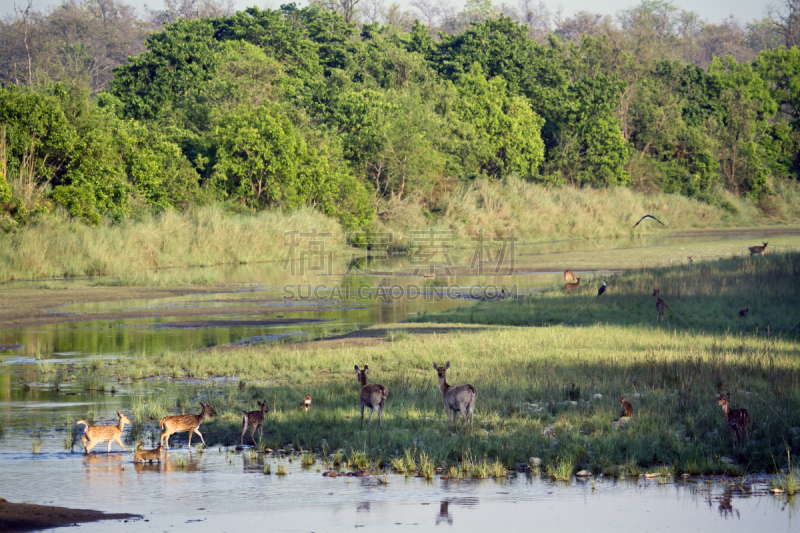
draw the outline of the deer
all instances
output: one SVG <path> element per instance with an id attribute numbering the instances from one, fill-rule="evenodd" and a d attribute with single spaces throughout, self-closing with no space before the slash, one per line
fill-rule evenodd
<path id="1" fill-rule="evenodd" d="M 127 451 L 124 446 L 120 438 L 125 425 L 133 423 L 121 412 L 117 412 L 119 419 L 118 425 L 94 426 L 90 426 L 86 421 L 82 420 L 77 421 L 77 424 L 83 424 L 86 426 L 84 430 L 84 437 L 80 437 L 87 455 L 93 447 L 102 442 L 108 441 L 108 453 L 111 453 L 111 446 L 112 442 L 117 442 L 122 448 L 125 453 Z"/>
<path id="2" fill-rule="evenodd" d="M 267 401 L 261 402 L 257 401 L 257 403 L 259 410 L 247 412 L 248 411 L 242 411 L 243 415 L 243 428 L 241 436 L 241 445 L 243 445 L 243 440 L 247 427 L 251 426 L 251 438 L 255 445 L 254 434 L 255 430 L 259 428 L 260 434 L 260 439 L 263 435 L 263 428 L 264 416 L 268 411 Z"/>
<path id="3" fill-rule="evenodd" d="M 437 371 L 439 380 L 439 388 L 443 398 L 445 413 L 448 419 L 448 427 L 451 428 L 450 417 L 452 411 L 452 419 L 457 431 L 456 416 L 456 412 L 461 412 L 464 417 L 464 433 L 466 434 L 467 420 L 471 429 L 473 425 L 474 407 L 476 402 L 477 392 L 476 388 L 469 384 L 454 386 L 450 386 L 446 381 L 446 371 L 450 366 L 450 361 L 447 361 L 444 366 L 440 366 L 433 362 L 433 368 Z"/>
<path id="4" fill-rule="evenodd" d="M 746 409 L 738 409 L 734 410 L 730 409 L 730 396 L 736 392 L 735 390 L 734 393 L 724 392 L 716 395 L 719 404 L 722 408 L 723 412 L 726 417 L 728 425 L 732 435 L 734 446 L 739 442 L 740 444 L 749 437 L 750 416 Z"/>
<path id="5" fill-rule="evenodd" d="M 380 384 L 367 384 L 367 380 L 366 375 L 368 371 L 368 365 L 364 366 L 363 371 L 356 365 L 355 365 L 355 369 L 357 378 L 361 385 L 360 393 L 359 397 L 361 406 L 361 426 L 363 429 L 364 408 L 369 407 L 370 411 L 368 421 L 371 427 L 371 418 L 373 410 L 377 410 L 379 419 L 379 426 L 382 430 L 382 415 L 384 408 L 386 399 L 388 396 L 388 389 L 384 386 Z"/>
<path id="6" fill-rule="evenodd" d="M 155 460 L 161 463 L 163 452 L 163 447 L 160 442 L 157 448 L 149 450 L 142 449 L 143 445 L 143 441 L 140 441 L 136 448 L 134 459 L 134 463 L 142 462 L 143 463 L 147 462 L 151 463 Z"/>
<path id="7" fill-rule="evenodd" d="M 748 314 L 749 310 L 749 308 L 746 308 L 739 310 L 739 317 L 742 318 L 746 318 Z"/>
<path id="8" fill-rule="evenodd" d="M 692 256 L 688 256 L 688 264 L 693 267 L 694 261 Z"/>
<path id="9" fill-rule="evenodd" d="M 303 409 L 307 412 L 311 407 L 311 394 L 306 394 L 302 402 L 300 403 L 299 408 Z"/>
<path id="10" fill-rule="evenodd" d="M 172 434 L 187 431 L 189 431 L 189 438 L 188 447 L 191 448 L 192 433 L 196 433 L 201 438 L 201 442 L 205 445 L 203 437 L 199 431 L 199 427 L 207 415 L 215 416 L 217 413 L 210 405 L 200 402 L 202 409 L 198 415 L 180 415 L 164 417 L 160 421 L 160 428 L 165 431 L 161 434 L 160 443 L 166 442 L 166 450 L 169 450 L 169 438 Z"/>
<path id="11" fill-rule="evenodd" d="M 768 244 L 769 243 L 765 242 L 764 241 L 763 246 L 757 246 L 749 247 L 750 255 L 762 255 L 764 254 Z"/>
<path id="12" fill-rule="evenodd" d="M 565 286 L 565 293 L 568 293 L 570 290 L 579 288 L 580 283 L 580 279 L 582 278 L 576 278 L 576 281 L 573 283 L 567 283 Z"/>
<path id="13" fill-rule="evenodd" d="M 619 418 L 626 417 L 633 417 L 633 405 L 624 398 L 621 398 L 622 412 Z"/>
<path id="14" fill-rule="evenodd" d="M 567 269 L 564 273 L 565 281 L 568 283 L 575 282 L 575 277 L 572 271 Z"/>
<path id="15" fill-rule="evenodd" d="M 666 305 L 664 300 L 660 298 L 660 290 L 655 288 L 652 296 L 657 297 L 656 305 L 657 315 L 657 320 L 664 320 L 664 313 Z"/>

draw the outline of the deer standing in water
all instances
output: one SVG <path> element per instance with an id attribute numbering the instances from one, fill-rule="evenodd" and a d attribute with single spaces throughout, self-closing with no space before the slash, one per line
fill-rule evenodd
<path id="1" fill-rule="evenodd" d="M 198 415 L 181 415 L 165 417 L 160 420 L 160 428 L 165 431 L 161 435 L 160 444 L 166 440 L 166 449 L 169 450 L 169 438 L 172 434 L 187 431 L 189 431 L 189 438 L 188 447 L 191 448 L 192 433 L 196 433 L 201 438 L 201 442 L 205 445 L 203 437 L 198 428 L 205 419 L 206 415 L 211 415 L 213 416 L 217 414 L 213 408 L 207 404 L 200 402 L 202 409 Z"/>
<path id="2" fill-rule="evenodd" d="M 118 425 L 94 426 L 90 426 L 86 421 L 82 420 L 77 421 L 77 424 L 83 424 L 86 426 L 84 432 L 85 437 L 80 437 L 87 454 L 94 446 L 102 442 L 108 441 L 108 451 L 110 454 L 112 442 L 117 442 L 125 452 L 126 450 L 121 440 L 121 435 L 125 424 L 131 424 L 131 421 L 121 412 L 117 412 L 119 419 Z"/>
<path id="3" fill-rule="evenodd" d="M 732 435 L 734 446 L 739 442 L 740 444 L 749 437 L 750 416 L 746 409 L 738 409 L 734 410 L 730 409 L 730 399 L 731 393 L 726 392 L 716 395 L 719 404 L 722 408 L 723 412 L 726 417 L 728 425 Z"/>
<path id="4" fill-rule="evenodd" d="M 260 439 L 263 435 L 263 428 L 264 416 L 268 411 L 267 401 L 261 402 L 257 401 L 257 404 L 260 410 L 251 411 L 249 412 L 243 411 L 243 428 L 241 436 L 241 443 L 243 446 L 243 440 L 247 427 L 251 426 L 251 438 L 255 445 L 254 434 L 256 429 L 260 429 Z"/>
<path id="5" fill-rule="evenodd" d="M 143 445 L 143 441 L 140 441 L 137 446 L 135 452 L 134 463 L 143 462 L 141 463 L 156 461 L 160 464 L 162 459 L 163 451 L 163 447 L 160 442 L 157 448 L 149 450 L 142 449 Z"/>
<path id="6" fill-rule="evenodd" d="M 764 254 L 768 244 L 769 243 L 765 242 L 764 241 L 763 246 L 757 246 L 749 247 L 750 255 L 762 255 Z"/>
<path id="7" fill-rule="evenodd" d="M 565 293 L 568 293 L 570 290 L 579 288 L 580 283 L 580 279 L 582 278 L 576 278 L 576 281 L 573 283 L 567 283 L 565 286 Z"/>
<path id="8" fill-rule="evenodd" d="M 445 412 L 448 418 L 448 427 L 450 427 L 450 415 L 452 411 L 452 420 L 455 425 L 456 421 L 456 413 L 461 412 L 464 417 L 464 432 L 466 435 L 466 426 L 468 420 L 471 428 L 473 424 L 474 407 L 477 395 L 477 390 L 472 385 L 468 384 L 456 386 L 450 386 L 446 381 L 446 371 L 451 366 L 448 360 L 444 366 L 440 366 L 433 362 L 433 367 L 438 373 L 440 391 L 443 397 L 444 406 Z"/>
<path id="9" fill-rule="evenodd" d="M 576 279 L 572 271 L 567 269 L 564 273 L 565 281 L 568 283 L 574 282 Z"/>
<path id="10" fill-rule="evenodd" d="M 356 365 L 355 365 L 355 370 L 357 374 L 357 378 L 361 385 L 360 393 L 361 415 L 361 427 L 363 427 L 364 410 L 365 406 L 370 408 L 368 421 L 371 427 L 371 418 L 374 409 L 378 412 L 379 422 L 379 426 L 382 430 L 382 415 L 384 408 L 386 399 L 388 396 L 388 389 L 384 386 L 380 384 L 367 384 L 367 380 L 366 375 L 368 371 L 368 365 L 364 366 L 363 371 Z"/>
<path id="11" fill-rule="evenodd" d="M 657 315 L 657 320 L 664 320 L 664 313 L 666 305 L 664 300 L 660 298 L 660 290 L 655 288 L 652 296 L 657 297 L 656 305 Z"/>

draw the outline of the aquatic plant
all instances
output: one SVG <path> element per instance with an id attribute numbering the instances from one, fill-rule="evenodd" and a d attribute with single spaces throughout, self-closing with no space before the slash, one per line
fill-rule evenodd
<path id="1" fill-rule="evenodd" d="M 271 464 L 267 461 L 265 461 L 264 464 L 263 469 L 263 473 L 266 475 L 270 475 L 271 473 Z"/>
<path id="2" fill-rule="evenodd" d="M 427 479 L 432 480 L 435 473 L 435 465 L 429 454 L 425 452 L 421 452 L 419 455 L 419 473 Z"/>
<path id="3" fill-rule="evenodd" d="M 41 436 L 37 436 L 32 439 L 32 453 L 35 454 L 39 454 L 43 443 Z"/>
<path id="4" fill-rule="evenodd" d="M 287 473 L 287 467 L 285 463 L 281 462 L 279 462 L 277 466 L 276 476 L 277 475 L 286 475 Z"/>
<path id="5" fill-rule="evenodd" d="M 316 460 L 315 454 L 307 452 L 303 452 L 301 456 L 301 465 L 305 467 L 310 467 Z"/>
<path id="6" fill-rule="evenodd" d="M 364 469 L 368 467 L 370 463 L 366 452 L 364 451 L 351 450 L 351 451 L 348 455 L 348 466 L 352 468 Z"/>
<path id="7" fill-rule="evenodd" d="M 576 466 L 576 461 L 572 458 L 563 458 L 557 457 L 553 464 L 547 464 L 545 468 L 545 472 L 547 476 L 554 480 L 561 481 L 570 481 L 575 470 Z"/>
<path id="8" fill-rule="evenodd" d="M 173 464 L 176 470 L 182 471 L 187 469 L 188 465 L 188 463 L 186 459 L 182 456 L 178 456 L 173 459 Z"/>

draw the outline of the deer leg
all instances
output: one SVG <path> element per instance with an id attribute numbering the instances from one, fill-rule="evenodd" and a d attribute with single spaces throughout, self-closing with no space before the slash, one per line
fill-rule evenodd
<path id="1" fill-rule="evenodd" d="M 162 440 L 166 442 L 166 450 L 169 450 L 169 439 L 172 433 L 166 432 L 162 434 Z"/>
<path id="2" fill-rule="evenodd" d="M 205 445 L 204 440 L 202 435 L 199 431 L 199 426 L 194 429 L 194 432 L 201 438 L 201 442 Z M 190 443 L 191 441 L 191 432 L 190 434 Z"/>
<path id="3" fill-rule="evenodd" d="M 241 434 L 241 439 L 240 444 L 243 445 L 243 439 L 246 432 L 247 426 L 247 419 L 245 418 L 244 420 L 242 433 Z"/>
<path id="4" fill-rule="evenodd" d="M 107 451 L 107 453 L 110 453 L 111 451 L 111 446 L 113 441 L 111 438 L 108 442 Z"/>
<path id="5" fill-rule="evenodd" d="M 374 407 L 372 406 L 370 406 L 370 411 L 368 419 L 368 421 L 371 428 L 371 417 L 373 413 L 374 409 Z"/>
<path id="6" fill-rule="evenodd" d="M 121 440 L 121 436 L 119 436 L 114 439 L 122 448 L 125 453 L 127 451 L 124 446 Z M 112 443 L 109 443 L 109 447 L 110 445 Z"/>
<path id="7" fill-rule="evenodd" d="M 363 428 L 364 410 L 365 406 L 364 403 L 361 403 L 361 423 L 360 427 Z"/>
<path id="8" fill-rule="evenodd" d="M 254 444 L 255 446 L 256 444 L 256 442 L 254 438 L 254 434 L 257 427 L 257 425 L 255 425 L 251 427 L 251 438 Z"/>
<path id="9" fill-rule="evenodd" d="M 88 446 L 86 443 L 86 439 L 82 438 L 83 444 L 84 442 L 84 447 L 87 454 L 91 452 L 90 451 L 94 446 L 97 442 L 93 442 L 90 438 Z"/>
<path id="10" fill-rule="evenodd" d="M 188 446 L 187 446 L 190 450 L 191 446 L 191 443 L 193 431 L 194 430 L 190 429 L 189 432 Z"/>

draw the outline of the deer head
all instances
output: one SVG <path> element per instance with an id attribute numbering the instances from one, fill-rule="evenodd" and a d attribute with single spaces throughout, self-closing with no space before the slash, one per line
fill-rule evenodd
<path id="1" fill-rule="evenodd" d="M 204 414 L 214 416 L 217 414 L 215 410 L 209 405 L 204 403 L 205 402 L 200 402 L 200 404 L 202 408 L 201 414 Z"/>
<path id="2" fill-rule="evenodd" d="M 257 405 L 258 405 L 262 413 L 264 413 L 268 412 L 268 408 L 267 403 L 266 401 L 262 402 L 257 401 Z"/>
<path id="3" fill-rule="evenodd" d="M 117 412 L 119 419 L 119 420 L 123 425 L 126 424 L 132 424 L 132 422 L 121 412 Z"/>
<path id="4" fill-rule="evenodd" d="M 658 289 L 654 289 L 652 296 L 659 297 L 660 293 L 660 290 Z"/>
<path id="5" fill-rule="evenodd" d="M 366 375 L 368 371 L 368 365 L 364 366 L 363 370 L 361 369 L 356 365 L 354 366 L 357 376 L 357 381 L 364 383 L 366 382 Z"/>

